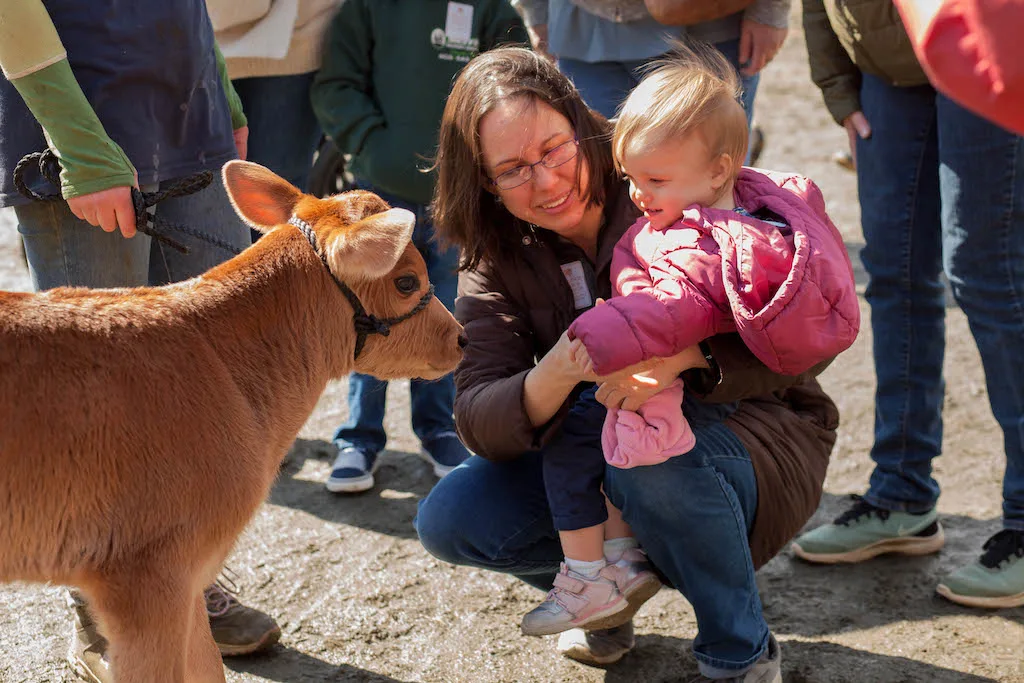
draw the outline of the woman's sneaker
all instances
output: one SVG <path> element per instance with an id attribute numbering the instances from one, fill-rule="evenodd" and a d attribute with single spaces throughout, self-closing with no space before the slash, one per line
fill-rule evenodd
<path id="1" fill-rule="evenodd" d="M 984 552 L 979 561 L 958 570 L 942 581 L 937 587 L 937 593 L 956 603 L 972 607 L 995 608 L 1010 608 L 1024 605 L 1024 531 L 1004 529 L 987 540 L 983 547 Z"/>
<path id="2" fill-rule="evenodd" d="M 617 588 L 611 568 L 605 567 L 592 579 L 570 570 L 564 562 L 554 580 L 554 586 L 542 604 L 524 616 L 520 627 L 524 635 L 539 636 L 556 634 L 575 628 L 602 629 L 620 625 L 629 620 L 629 605 Z"/>
<path id="3" fill-rule="evenodd" d="M 597 666 L 606 666 L 617 662 L 635 647 L 634 627 L 631 620 L 620 626 L 607 629 L 586 630 L 577 628 L 563 632 L 559 637 L 557 645 L 558 652 L 570 659 L 586 664 Z"/>
<path id="4" fill-rule="evenodd" d="M 369 452 L 352 446 L 348 446 L 340 449 L 333 463 L 330 475 L 325 485 L 328 491 L 339 493 L 354 493 L 368 491 L 374 487 L 374 473 L 378 464 L 378 454 Z"/>
<path id="5" fill-rule="evenodd" d="M 894 553 L 908 555 L 924 555 L 939 551 L 944 546 L 944 534 L 934 509 L 922 514 L 914 514 L 884 510 L 872 505 L 859 496 L 852 496 L 853 506 L 834 520 L 832 524 L 826 524 L 798 537 L 791 546 L 794 554 L 808 562 L 829 564 L 861 562 L 886 553 Z"/>

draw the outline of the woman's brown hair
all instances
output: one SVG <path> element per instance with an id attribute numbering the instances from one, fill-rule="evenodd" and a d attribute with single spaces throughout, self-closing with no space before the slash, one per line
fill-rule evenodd
<path id="1" fill-rule="evenodd" d="M 604 203 L 609 183 L 615 176 L 610 147 L 610 126 L 604 118 L 588 108 L 573 85 L 550 60 L 522 47 L 503 47 L 486 52 L 471 60 L 459 75 L 447 100 L 440 127 L 438 151 L 434 166 L 437 173 L 432 215 L 435 231 L 443 244 L 461 248 L 460 270 L 473 269 L 484 259 L 493 259 L 521 239 L 518 222 L 486 187 L 489 180 L 484 170 L 479 134 L 480 120 L 502 102 L 519 98 L 547 104 L 569 121 L 579 142 L 579 153 L 589 169 L 589 186 L 580 191 L 590 205 Z M 581 166 L 577 165 L 577 183 Z"/>

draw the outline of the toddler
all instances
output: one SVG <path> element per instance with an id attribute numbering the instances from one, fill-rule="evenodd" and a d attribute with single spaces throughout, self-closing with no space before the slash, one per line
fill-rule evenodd
<path id="1" fill-rule="evenodd" d="M 603 377 L 645 360 L 670 357 L 719 333 L 738 332 L 749 349 L 773 372 L 796 376 L 851 346 L 859 329 L 859 311 L 852 269 L 841 237 L 827 216 L 821 191 L 805 177 L 741 167 L 747 148 L 747 120 L 738 102 L 736 73 L 719 53 L 710 48 L 694 50 L 680 47 L 674 55 L 657 63 L 621 107 L 612 140 L 614 162 L 629 183 L 630 198 L 643 214 L 618 242 L 612 263 L 614 297 L 582 314 L 569 329 L 575 361 L 582 369 Z M 661 587 L 621 514 L 605 500 L 601 490 L 605 463 L 621 468 L 658 464 L 693 449 L 696 437 L 683 413 L 683 383 L 678 379 L 635 411 L 600 406 L 590 388 L 572 407 L 559 438 L 575 439 L 571 448 L 546 448 L 543 465 L 546 491 L 566 559 L 545 602 L 524 617 L 522 631 L 532 636 L 578 628 L 609 628 L 625 622 Z"/>

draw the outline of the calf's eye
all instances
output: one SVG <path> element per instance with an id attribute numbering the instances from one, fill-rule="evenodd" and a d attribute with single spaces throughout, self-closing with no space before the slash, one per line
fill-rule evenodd
<path id="1" fill-rule="evenodd" d="M 411 295 L 420 289 L 420 283 L 418 277 L 411 275 L 404 275 L 393 280 L 397 290 L 404 295 Z"/>

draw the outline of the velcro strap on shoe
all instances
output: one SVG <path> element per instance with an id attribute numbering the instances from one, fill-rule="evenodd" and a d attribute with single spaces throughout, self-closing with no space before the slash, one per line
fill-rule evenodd
<path id="1" fill-rule="evenodd" d="M 582 593 L 586 585 L 583 581 L 571 577 L 563 573 L 560 573 L 555 576 L 553 584 L 556 587 L 570 592 L 576 594 Z"/>

